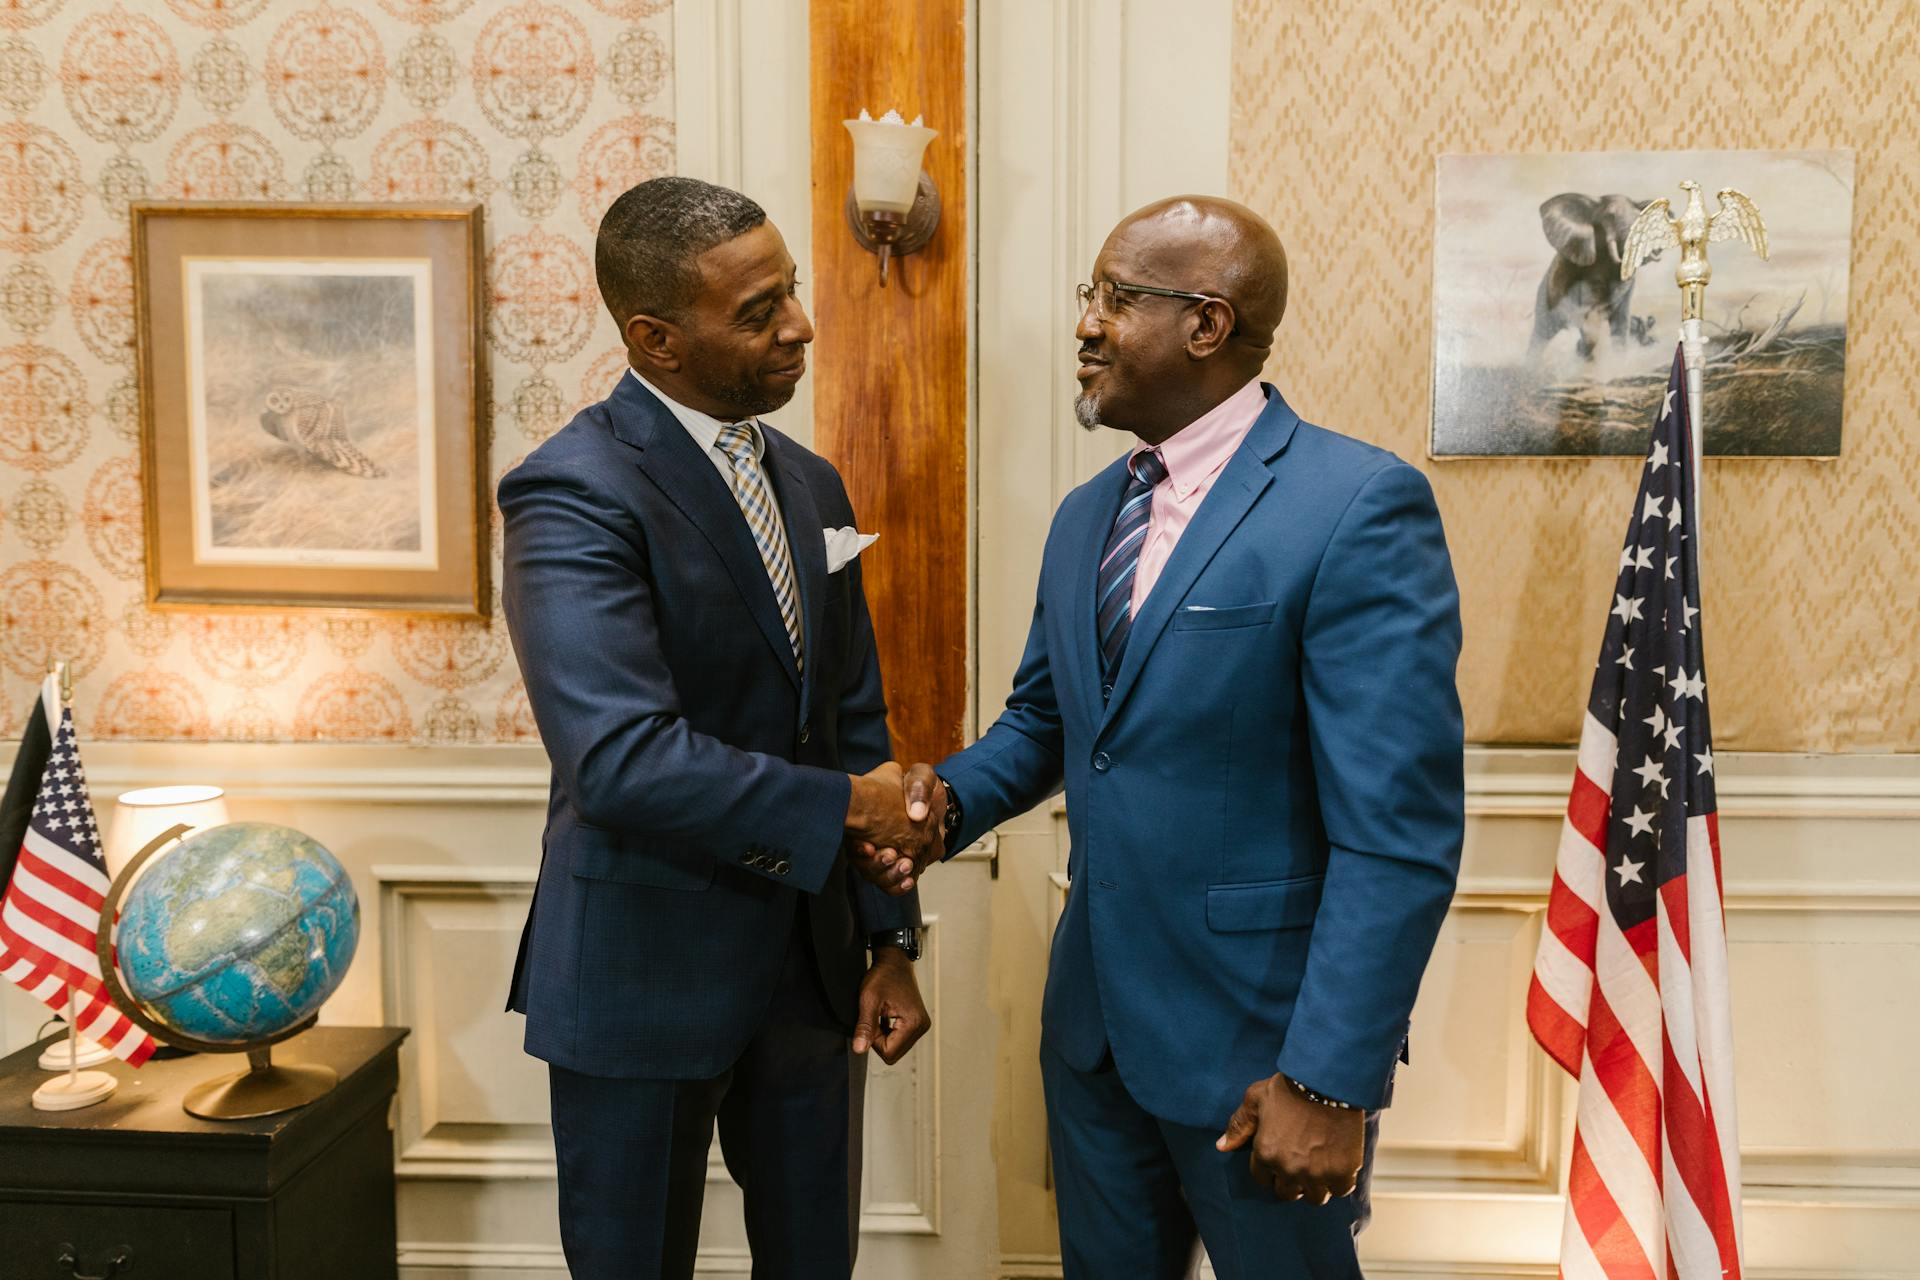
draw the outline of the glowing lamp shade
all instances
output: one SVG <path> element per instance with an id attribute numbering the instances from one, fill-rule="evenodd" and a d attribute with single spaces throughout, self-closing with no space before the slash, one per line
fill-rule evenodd
<path id="1" fill-rule="evenodd" d="M 905 215 L 912 209 L 919 186 L 923 155 L 929 143 L 939 134 L 935 130 L 914 124 L 899 123 L 897 114 L 889 112 L 889 118 L 844 121 L 854 145 L 854 198 L 861 214 L 886 213 Z"/>
<path id="2" fill-rule="evenodd" d="M 140 850 L 157 837 L 178 824 L 197 829 L 225 825 L 230 821 L 222 788 L 209 785 L 173 785 L 129 791 L 118 795 L 104 851 L 110 878 L 116 879 Z"/>

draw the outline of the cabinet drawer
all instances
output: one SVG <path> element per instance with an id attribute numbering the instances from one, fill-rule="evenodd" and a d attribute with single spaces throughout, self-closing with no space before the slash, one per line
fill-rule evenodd
<path id="1" fill-rule="evenodd" d="M 227 1210 L 0 1200 L 0 1259 L 6 1259 L 6 1280 L 73 1280 L 77 1275 L 132 1280 L 235 1280 L 231 1213 Z M 124 1247 L 131 1262 L 114 1269 L 110 1263 Z M 70 1244 L 73 1261 L 61 1261 Z"/>

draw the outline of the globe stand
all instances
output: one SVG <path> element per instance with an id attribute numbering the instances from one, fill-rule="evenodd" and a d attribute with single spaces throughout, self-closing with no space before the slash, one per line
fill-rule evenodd
<path id="1" fill-rule="evenodd" d="M 96 938 L 96 952 L 102 979 L 114 1004 L 126 1017 L 161 1043 L 195 1052 L 213 1054 L 247 1053 L 250 1068 L 198 1085 L 183 1098 L 183 1109 L 195 1117 L 212 1120 L 236 1120 L 276 1114 L 303 1106 L 330 1092 L 339 1079 L 334 1069 L 318 1064 L 275 1065 L 271 1060 L 270 1046 L 305 1031 L 318 1023 L 313 1015 L 271 1037 L 246 1044 L 218 1043 L 184 1035 L 163 1025 L 121 983 L 113 941 L 120 902 L 145 863 L 166 846 L 192 829 L 181 823 L 160 834 L 137 853 L 111 885 L 103 903 Z"/>
<path id="2" fill-rule="evenodd" d="M 319 1064 L 272 1064 L 270 1045 L 246 1050 L 250 1068 L 200 1084 L 187 1093 L 182 1104 L 188 1114 L 208 1120 L 245 1119 L 271 1115 L 304 1106 L 329 1092 L 338 1083 L 337 1071 Z"/>

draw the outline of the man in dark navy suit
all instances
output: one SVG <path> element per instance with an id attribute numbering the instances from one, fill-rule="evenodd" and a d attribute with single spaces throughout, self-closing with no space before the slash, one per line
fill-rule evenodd
<path id="1" fill-rule="evenodd" d="M 905 863 L 844 850 L 845 835 L 911 854 L 936 834 L 906 818 L 857 552 L 854 514 L 834 467 L 757 419 L 790 399 L 814 333 L 796 295 L 795 266 L 778 231 L 746 196 L 688 178 L 658 178 L 624 193 L 606 213 L 597 236 L 597 283 L 626 343 L 630 367 L 606 400 L 589 407 L 502 480 L 505 613 L 553 775 L 542 865 L 508 1001 L 527 1016 L 526 1050 L 549 1063 L 563 1243 L 572 1274 L 585 1280 L 691 1276 L 715 1119 L 728 1170 L 742 1188 L 755 1277 L 846 1277 L 854 1265 L 865 1049 L 896 1062 L 930 1024 L 912 973 L 921 921 Z"/>
<path id="2" fill-rule="evenodd" d="M 940 816 L 952 851 L 1065 787 L 1072 887 L 1053 944 L 1043 1008 L 1043 1064 L 1066 1276 L 1089 1279 L 1182 1276 L 1198 1234 L 1223 1280 L 1354 1278 L 1365 1173 L 1420 980 L 1453 891 L 1463 833 L 1462 720 L 1454 682 L 1460 639 L 1457 596 L 1438 512 L 1423 474 L 1386 452 L 1301 421 L 1275 388 L 1258 380 L 1286 302 L 1286 260 L 1277 235 L 1251 211 L 1227 201 L 1184 197 L 1143 208 L 1110 234 L 1081 293 L 1079 420 L 1133 434 L 1130 452 L 1063 501 L 1047 539 L 1029 640 L 1004 712 L 973 747 L 906 776 L 910 812 Z"/>

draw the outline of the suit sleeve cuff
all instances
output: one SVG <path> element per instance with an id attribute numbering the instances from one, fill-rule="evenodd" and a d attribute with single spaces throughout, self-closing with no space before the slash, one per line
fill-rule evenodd
<path id="1" fill-rule="evenodd" d="M 805 766 L 803 784 L 782 800 L 779 824 L 731 855 L 732 862 L 748 871 L 808 893 L 819 893 L 840 854 L 852 784 L 846 773 Z"/>

